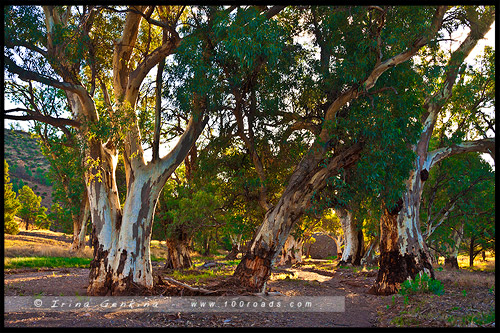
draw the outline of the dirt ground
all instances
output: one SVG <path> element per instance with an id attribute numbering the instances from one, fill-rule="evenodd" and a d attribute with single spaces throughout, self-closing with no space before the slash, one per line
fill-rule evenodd
<path id="1" fill-rule="evenodd" d="M 338 268 L 334 270 L 316 269 L 309 261 L 307 265 L 278 270 L 272 276 L 268 284 L 268 290 L 277 291 L 287 296 L 345 296 L 345 312 L 320 313 L 316 312 L 294 313 L 263 312 L 259 313 L 246 312 L 218 313 L 165 313 L 95 312 L 91 313 L 61 312 L 5 313 L 4 322 L 5 327 L 250 327 L 369 327 L 408 326 L 479 326 L 473 323 L 464 322 L 463 318 L 475 313 L 483 313 L 494 307 L 494 288 L 488 286 L 494 279 L 494 273 L 475 273 L 472 280 L 483 275 L 484 285 L 470 284 L 457 285 L 456 281 L 450 273 L 443 273 L 442 277 L 446 292 L 444 296 L 428 295 L 412 295 L 408 300 L 400 295 L 388 296 L 377 296 L 366 293 L 376 278 L 376 270 L 354 270 L 350 268 Z M 4 276 L 5 296 L 33 295 L 62 296 L 85 295 L 89 269 L 77 268 L 47 270 L 8 270 Z M 454 315 L 458 321 L 449 321 Z M 155 271 L 164 274 L 157 266 Z"/>
<path id="2" fill-rule="evenodd" d="M 42 327 L 40 326 L 65 327 L 149 326 L 154 327 L 172 326 L 181 327 L 210 327 L 227 326 L 250 327 L 254 326 L 265 327 L 368 327 L 377 325 L 377 309 L 389 303 L 391 297 L 382 297 L 366 294 L 367 290 L 375 278 L 375 271 L 364 274 L 355 274 L 349 269 L 339 270 L 334 273 L 320 270 L 303 269 L 299 267 L 286 269 L 286 274 L 293 277 L 269 282 L 268 286 L 270 291 L 278 291 L 287 296 L 345 296 L 345 312 L 341 313 L 250 313 L 217 313 L 213 314 L 195 313 L 172 314 L 168 313 L 95 313 L 91 315 L 65 312 L 59 313 L 48 312 L 44 313 L 5 313 L 4 326 Z M 85 295 L 89 269 L 73 268 L 40 271 L 28 270 L 12 270 L 5 274 L 5 296 L 26 295 L 48 295 L 60 296 Z M 284 274 L 282 269 L 277 274 Z"/>
<path id="3" fill-rule="evenodd" d="M 337 261 L 307 260 L 292 267 L 275 269 L 267 283 L 268 291 L 280 293 L 285 296 L 345 296 L 345 312 L 245 312 L 211 313 L 195 312 L 187 313 L 135 312 L 118 311 L 114 312 L 20 312 L 4 313 L 4 327 L 11 327 L 391 327 L 395 326 L 454 327 L 460 326 L 473 327 L 479 326 L 494 327 L 495 295 L 495 272 L 448 271 L 437 268 L 435 272 L 438 280 L 442 281 L 445 291 L 444 295 L 422 294 L 409 295 L 377 296 L 366 293 L 376 279 L 377 269 L 345 267 L 336 267 Z M 84 268 L 59 268 L 55 269 L 4 269 L 4 296 L 85 296 L 88 282 L 89 269 Z M 207 287 L 228 278 L 236 266 L 209 268 L 226 272 L 203 281 L 198 286 Z M 163 270 L 160 262 L 153 262 L 153 276 L 173 277 L 172 272 Z M 184 273 L 201 274 L 207 271 L 197 267 Z M 69 241 L 61 238 L 53 241 Z M 35 236 L 27 234 L 20 237 Z M 185 282 L 192 285 L 196 282 Z"/>

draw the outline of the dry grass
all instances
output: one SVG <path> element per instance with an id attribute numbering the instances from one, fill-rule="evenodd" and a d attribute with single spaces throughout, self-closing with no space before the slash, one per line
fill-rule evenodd
<path id="1" fill-rule="evenodd" d="M 36 234 L 36 236 L 18 235 L 4 235 L 4 258 L 27 257 L 69 257 L 92 258 L 94 253 L 91 248 L 87 246 L 82 252 L 78 253 L 70 251 L 71 244 L 65 241 L 47 238 L 45 237 L 58 237 L 61 239 L 71 239 L 71 236 L 63 233 L 54 232 L 46 230 L 30 230 L 30 233 Z M 165 242 L 152 241 L 151 248 L 151 254 L 153 258 L 164 258 L 168 255 L 165 246 Z"/>
<path id="2" fill-rule="evenodd" d="M 458 270 L 451 270 L 435 271 L 436 279 L 445 282 L 449 283 L 455 287 L 460 288 L 485 287 L 490 287 L 494 286 L 495 282 L 495 276 L 491 274 L 486 274 L 479 272 L 472 272 L 465 270 L 462 269 Z"/>
<path id="3" fill-rule="evenodd" d="M 87 247 L 82 252 L 78 253 L 70 251 L 70 246 L 49 246 L 31 245 L 26 246 L 15 246 L 5 247 L 4 253 L 4 257 L 10 257 L 8 258 L 19 257 L 71 257 L 92 258 L 93 253 L 91 248 Z"/>
<path id="4" fill-rule="evenodd" d="M 67 241 L 71 240 L 71 236 L 63 233 L 46 230 L 35 230 L 28 230 L 33 235 L 12 235 L 4 234 L 4 258 L 35 257 L 69 257 L 92 258 L 93 253 L 91 248 L 87 247 L 81 252 L 77 253 L 70 250 L 71 243 Z M 20 231 L 24 231 L 23 227 Z"/>

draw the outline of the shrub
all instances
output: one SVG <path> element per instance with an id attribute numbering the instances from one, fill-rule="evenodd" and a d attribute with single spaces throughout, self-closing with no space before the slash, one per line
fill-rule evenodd
<path id="1" fill-rule="evenodd" d="M 15 235 L 19 233 L 19 228 L 18 224 L 13 220 L 15 219 L 4 220 L 4 233 L 6 234 L 10 234 Z"/>
<path id="2" fill-rule="evenodd" d="M 399 292 L 401 295 L 405 295 L 421 293 L 432 293 L 436 295 L 440 295 L 444 294 L 444 287 L 440 280 L 433 279 L 425 273 L 422 274 L 417 276 L 412 280 L 406 280 L 401 284 L 401 288 Z"/>

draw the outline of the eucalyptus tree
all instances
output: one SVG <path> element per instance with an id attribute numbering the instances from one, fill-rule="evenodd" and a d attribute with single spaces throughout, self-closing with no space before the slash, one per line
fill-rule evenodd
<path id="1" fill-rule="evenodd" d="M 433 278 L 434 274 L 426 244 L 420 230 L 420 205 L 423 186 L 428 177 L 430 169 L 447 157 L 464 152 L 477 151 L 491 154 L 494 158 L 494 138 L 488 137 L 492 133 L 486 133 L 492 119 L 484 109 L 492 106 L 494 95 L 494 52 L 486 52 L 485 61 L 475 67 L 467 67 L 464 62 L 469 54 L 489 30 L 494 20 L 495 9 L 491 7 L 466 6 L 450 9 L 444 26 L 449 34 L 461 26 L 469 26 L 469 31 L 464 41 L 453 51 L 446 54 L 429 50 L 422 53 L 422 62 L 418 69 L 425 79 L 425 86 L 417 90 L 422 94 L 423 101 L 422 105 L 423 111 L 420 120 L 423 126 L 419 139 L 412 144 L 412 149 L 416 155 L 410 175 L 406 181 L 406 190 L 395 207 L 385 207 L 381 218 L 380 267 L 376 282 L 371 291 L 378 294 L 389 294 L 397 292 L 400 283 L 423 271 Z M 429 150 L 430 141 L 435 131 L 441 131 L 439 143 L 433 150 Z M 457 127 L 449 126 L 436 127 L 437 122 L 447 118 Z M 479 133 L 473 129 L 478 127 L 482 129 Z M 475 135 L 468 139 L 466 134 Z"/>
<path id="2" fill-rule="evenodd" d="M 471 227 L 479 230 L 484 227 L 489 228 L 482 223 L 492 223 L 491 216 L 494 211 L 493 203 L 494 191 L 494 180 L 495 176 L 490 165 L 480 157 L 479 153 L 466 153 L 464 154 L 456 155 L 444 160 L 430 172 L 429 177 L 424 186 L 421 210 L 420 214 L 424 238 L 429 247 L 445 258 L 445 267 L 458 268 L 457 257 L 465 240 L 465 234 Z"/>
<path id="3" fill-rule="evenodd" d="M 85 166 L 85 179 L 94 230 L 94 259 L 91 265 L 89 294 L 117 294 L 126 292 L 136 287 L 151 287 L 153 283 L 149 251 L 152 219 L 157 198 L 167 179 L 187 155 L 208 121 L 209 112 L 220 109 L 222 102 L 213 89 L 220 73 L 209 66 L 215 59 L 211 58 L 210 40 L 198 38 L 202 30 L 210 28 L 217 13 L 231 13 L 236 7 L 136 6 L 43 6 L 12 6 L 5 9 L 5 38 L 4 61 L 7 73 L 16 79 L 51 86 L 64 91 L 72 113 L 60 121 L 77 129 L 77 138 L 84 143 L 82 149 Z M 188 122 L 176 145 L 163 157 L 159 157 L 162 105 L 159 95 L 162 75 L 157 75 L 155 120 L 152 161 L 146 161 L 144 154 L 141 122 L 140 93 L 141 87 L 155 66 L 168 68 L 174 62 L 164 61 L 166 57 L 175 54 L 180 58 L 188 56 L 192 61 L 179 72 L 183 84 L 180 112 L 184 113 Z M 123 156 L 126 179 L 126 196 L 122 205 L 116 181 L 116 170 L 119 157 Z M 260 16 L 267 20 L 276 14 L 280 7 L 259 6 Z M 24 114 L 31 117 L 40 116 L 28 110 Z M 47 122 L 50 118 L 38 119 Z"/>
<path id="4" fill-rule="evenodd" d="M 246 178 L 242 185 L 250 207 L 255 201 L 260 209 L 261 220 L 275 200 L 282 186 L 282 179 L 287 177 L 291 170 L 290 166 L 296 163 L 301 153 L 303 135 L 295 135 L 291 127 L 298 125 L 298 115 L 282 111 L 286 108 L 287 96 L 301 72 L 296 66 L 295 59 L 301 56 L 301 49 L 293 45 L 291 25 L 286 20 L 269 20 L 271 14 L 261 15 L 259 8 L 243 6 L 232 12 L 222 12 L 214 16 L 213 22 L 208 22 L 209 27 L 200 33 L 199 38 L 206 41 L 214 58 L 214 62 L 204 65 L 220 72 L 220 79 L 218 85 L 211 87 L 211 94 L 223 100 L 224 108 L 218 116 L 221 125 L 214 124 L 222 137 L 219 142 L 233 145 L 232 151 L 244 151 L 251 163 L 248 171 L 246 162 L 236 167 Z M 225 147 L 217 148 L 217 141 L 212 141 L 211 147 L 217 150 L 208 151 L 214 158 L 228 153 Z M 182 71 L 183 62 L 189 63 L 193 61 L 189 51 L 185 60 L 179 57 L 179 67 Z M 218 174 L 231 182 L 244 179 L 242 177 L 227 177 L 228 170 L 224 168 L 225 175 Z M 182 103 L 182 92 L 172 83 L 177 99 Z M 193 44 L 193 48 L 199 48 L 199 44 Z"/>
<path id="5" fill-rule="evenodd" d="M 384 8 L 373 6 L 371 7 L 314 7 L 307 9 L 308 19 L 306 27 L 315 37 L 315 44 L 320 50 L 320 60 L 308 60 L 311 68 L 310 74 L 305 81 L 314 87 L 315 95 L 310 95 L 308 107 L 321 111 L 319 118 L 311 122 L 318 130 L 307 151 L 295 166 L 285 188 L 276 204 L 268 210 L 262 224 L 257 231 L 247 252 L 234 273 L 234 278 L 251 290 L 262 290 L 270 274 L 272 265 L 293 226 L 303 214 L 310 203 L 312 196 L 326 186 L 327 180 L 359 160 L 364 145 L 353 138 L 347 143 L 332 135 L 342 112 L 349 113 L 354 102 L 365 103 L 365 108 L 370 105 L 370 101 L 393 90 L 389 87 L 397 82 L 392 82 L 388 85 L 381 84 L 384 73 L 388 72 L 387 76 L 397 72 L 399 66 L 409 60 L 423 47 L 433 40 L 441 26 L 446 9 L 442 7 L 408 7 Z M 395 122 L 388 118 L 387 127 Z M 400 117 L 404 125 L 406 117 Z"/>
<path id="6" fill-rule="evenodd" d="M 455 218 L 464 220 L 463 232 L 462 236 L 463 242 L 463 247 L 466 247 L 469 258 L 469 267 L 473 267 L 475 257 L 480 253 L 484 253 L 487 251 L 495 252 L 495 207 L 494 194 L 495 190 L 494 181 L 490 180 L 482 191 L 465 203 L 465 210 L 470 214 L 456 214 Z"/>
<path id="7" fill-rule="evenodd" d="M 43 130 L 36 125 L 41 142 L 42 153 L 46 156 L 51 166 L 49 172 L 49 177 L 52 181 L 52 200 L 59 203 L 61 208 L 68 212 L 71 219 L 73 237 L 70 249 L 77 252 L 81 251 L 85 248 L 88 223 L 90 219 L 90 208 L 83 175 L 83 161 L 79 150 L 73 146 L 65 144 L 63 139 L 54 136 L 50 137 L 49 131 Z"/>
<path id="8" fill-rule="evenodd" d="M 222 206 L 222 199 L 214 186 L 198 186 L 192 182 L 187 182 L 177 171 L 175 181 L 171 180 L 168 181 L 159 199 L 159 207 L 155 214 L 155 223 L 160 223 L 163 227 L 165 232 L 166 248 L 168 252 L 166 259 L 165 268 L 178 269 L 192 267 L 192 261 L 190 252 L 194 248 L 193 241 L 197 234 L 201 233 L 205 240 L 212 230 L 222 227 L 226 222 L 226 215 Z"/>
<path id="9" fill-rule="evenodd" d="M 189 11 L 184 7 L 165 7 L 162 20 L 155 6 L 137 6 L 105 8 L 97 6 L 43 6 L 12 6 L 5 9 L 5 38 L 4 61 L 7 74 L 16 79 L 53 87 L 64 91 L 72 113 L 60 121 L 77 129 L 77 138 L 84 143 L 82 149 L 85 166 L 85 182 L 95 234 L 93 238 L 94 256 L 90 269 L 89 294 L 114 294 L 125 293 L 135 286 L 150 288 L 153 283 L 149 250 L 152 218 L 157 198 L 168 177 L 183 160 L 205 125 L 208 110 L 215 106 L 199 91 L 192 90 L 192 106 L 188 125 L 176 144 L 166 156 L 146 162 L 141 141 L 141 130 L 137 122 L 138 116 L 137 102 L 141 85 L 150 71 L 163 59 L 175 52 L 184 38 L 176 29 L 182 15 Z M 121 205 L 116 180 L 116 169 L 120 153 L 122 154 L 125 168 L 127 189 L 125 202 Z M 195 72 L 188 79 L 198 80 L 207 79 L 207 74 Z M 36 109 L 24 113 L 33 116 Z M 104 103 L 95 102 L 98 95 Z M 162 38 L 160 33 L 165 33 L 167 38 Z"/>
<path id="10" fill-rule="evenodd" d="M 25 224 L 25 229 L 29 231 L 30 225 L 32 227 L 38 224 L 39 219 L 45 214 L 46 208 L 41 206 L 41 197 L 37 196 L 29 186 L 25 185 L 18 191 L 18 200 L 20 204 L 19 209 L 17 213 L 20 218 L 24 220 Z M 46 216 L 42 217 L 45 218 Z"/>
<path id="11" fill-rule="evenodd" d="M 50 164 L 48 175 L 52 182 L 52 200 L 65 209 L 70 217 L 73 230 L 73 238 L 71 250 L 79 252 L 84 249 L 87 223 L 90 213 L 83 174 L 83 162 L 80 150 L 76 141 L 75 130 L 66 127 L 64 121 L 60 121 L 57 116 L 70 111 L 62 92 L 49 86 L 36 87 L 30 82 L 26 84 L 20 84 L 9 80 L 5 85 L 5 94 L 13 100 L 19 107 L 9 110 L 7 117 L 12 119 L 29 121 L 29 130 L 32 134 L 37 136 L 41 151 Z M 27 113 L 25 115 L 11 114 L 15 111 Z M 40 118 L 46 122 L 39 122 Z"/>

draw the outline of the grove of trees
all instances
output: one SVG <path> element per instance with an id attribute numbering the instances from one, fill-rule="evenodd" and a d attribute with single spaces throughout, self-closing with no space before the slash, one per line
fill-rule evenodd
<path id="1" fill-rule="evenodd" d="M 465 243 L 470 254 L 494 247 L 494 171 L 478 153 L 494 154 L 495 50 L 488 46 L 471 63 L 468 57 L 495 22 L 494 6 L 117 6 L 84 5 L 80 6 L 7 6 L 4 10 L 4 51 L 5 93 L 17 107 L 3 111 L 7 119 L 31 121 L 31 130 L 41 139 L 43 154 L 49 158 L 59 211 L 66 211 L 74 226 L 73 250 L 81 249 L 90 217 L 94 255 L 90 270 L 88 295 L 124 294 L 154 287 L 149 245 L 152 237 L 166 240 L 168 254 L 166 268 L 191 267 L 190 248 L 208 254 L 214 247 L 244 254 L 231 280 L 250 292 L 262 292 L 275 264 L 301 259 L 295 255 L 314 229 L 342 228 L 344 236 L 343 264 L 361 264 L 378 244 L 380 254 L 378 278 L 371 291 L 377 294 L 395 294 L 402 282 L 424 272 L 433 278 L 432 257 L 439 253 L 452 261 Z M 332 208 L 339 220 L 331 219 Z"/>
<path id="2" fill-rule="evenodd" d="M 12 188 L 13 186 L 10 181 L 9 172 L 9 167 L 6 161 L 4 159 L 4 232 L 7 234 L 16 234 L 19 232 L 19 228 L 14 218 L 21 205 L 15 193 Z"/>

